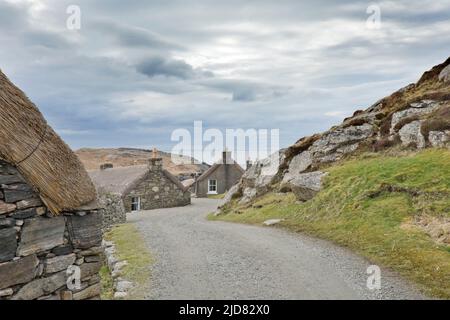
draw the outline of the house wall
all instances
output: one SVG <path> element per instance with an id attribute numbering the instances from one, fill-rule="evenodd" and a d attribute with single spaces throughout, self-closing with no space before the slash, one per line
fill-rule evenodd
<path id="1" fill-rule="evenodd" d="M 197 190 L 197 197 L 207 197 L 208 193 L 208 181 L 212 179 L 217 180 L 218 188 L 218 194 L 222 194 L 227 192 L 232 186 L 239 182 L 240 178 L 241 178 L 243 173 L 234 165 L 222 165 L 217 169 L 203 180 L 196 182 L 198 183 Z"/>
<path id="2" fill-rule="evenodd" d="M 56 217 L 49 213 L 47 209 L 38 196 L 24 180 L 14 167 L 0 160 L 0 300 L 81 300 L 95 298 L 99 298 L 101 289 L 100 280 L 98 273 L 102 265 L 102 259 L 103 251 L 101 247 L 102 238 L 101 227 L 101 213 L 96 209 L 66 212 Z M 67 284 L 70 279 L 69 267 L 75 271 L 75 277 L 79 270 L 80 286 L 73 288 L 69 282 L 70 290 Z"/>
<path id="3" fill-rule="evenodd" d="M 124 207 L 127 212 L 131 212 L 132 197 L 141 197 L 141 210 L 150 210 L 160 208 L 167 208 L 187 205 L 191 203 L 191 194 L 187 189 L 186 191 L 181 189 L 165 175 L 162 169 L 162 164 L 158 163 L 155 165 L 150 165 L 150 169 L 145 179 L 138 184 L 135 188 L 124 197 Z"/>

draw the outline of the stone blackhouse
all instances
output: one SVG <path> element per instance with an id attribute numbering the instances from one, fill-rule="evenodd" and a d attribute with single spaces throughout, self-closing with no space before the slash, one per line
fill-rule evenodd
<path id="1" fill-rule="evenodd" d="M 102 170 L 90 171 L 89 173 L 96 186 L 101 198 L 115 199 L 113 207 L 105 208 L 109 213 L 110 221 L 124 219 L 124 212 L 131 212 L 135 211 L 174 207 L 187 205 L 191 203 L 191 196 L 189 192 L 176 177 L 162 167 L 162 159 L 155 156 L 149 160 L 149 165 L 112 168 L 107 168 Z M 123 206 L 123 213 L 120 207 Z"/>
<path id="2" fill-rule="evenodd" d="M 75 155 L 46 122 L 42 115 L 33 103 L 0 72 L 0 300 L 78 300 L 99 298 L 101 289 L 99 271 L 102 265 L 102 251 L 101 214 L 97 207 L 95 189 L 82 164 Z"/>
<path id="3" fill-rule="evenodd" d="M 196 197 L 207 197 L 208 195 L 221 194 L 225 193 L 233 186 L 238 183 L 245 171 L 231 158 L 231 152 L 224 151 L 222 155 L 222 159 L 217 163 L 212 166 L 199 177 L 196 180 L 194 184 L 195 190 Z"/>

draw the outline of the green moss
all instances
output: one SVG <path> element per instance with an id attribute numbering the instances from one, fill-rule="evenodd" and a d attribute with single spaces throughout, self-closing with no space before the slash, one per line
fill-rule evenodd
<path id="1" fill-rule="evenodd" d="M 295 231 L 307 233 L 334 241 L 353 250 L 375 262 L 392 268 L 405 277 L 416 282 L 425 293 L 439 297 L 450 298 L 450 260 L 449 247 L 437 244 L 427 235 L 418 229 L 401 227 L 407 222 L 420 215 L 431 215 L 437 217 L 450 217 L 450 150 L 431 149 L 424 151 L 399 157 L 382 155 L 365 155 L 326 169 L 329 173 L 324 182 L 324 188 L 313 200 L 303 203 L 298 203 L 293 195 L 268 194 L 256 201 L 252 206 L 242 207 L 236 204 L 230 207 L 225 215 L 209 218 L 229 221 L 259 224 L 268 219 L 275 218 L 285 219 L 280 225 Z M 386 186 L 390 186 L 394 192 L 385 191 Z"/>
<path id="2" fill-rule="evenodd" d="M 150 267 L 154 261 L 150 253 L 145 245 L 145 242 L 139 232 L 133 224 L 127 223 L 113 227 L 110 231 L 105 234 L 104 238 L 109 241 L 114 241 L 116 248 L 116 255 L 119 260 L 126 260 L 129 264 L 123 268 L 123 278 L 132 282 L 135 286 L 130 292 L 130 299 L 143 299 L 148 288 L 150 279 Z M 105 276 L 106 289 L 108 287 L 108 281 Z"/>

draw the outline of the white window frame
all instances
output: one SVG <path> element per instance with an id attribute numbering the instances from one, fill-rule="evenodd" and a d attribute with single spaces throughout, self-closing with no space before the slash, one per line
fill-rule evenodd
<path id="1" fill-rule="evenodd" d="M 136 212 L 141 210 L 141 198 L 139 197 L 132 197 L 131 200 L 131 210 L 132 212 Z M 133 210 L 135 204 L 136 206 L 137 204 L 137 210 Z M 134 200 L 137 199 L 137 202 Z"/>
<path id="2" fill-rule="evenodd" d="M 208 182 L 208 194 L 218 194 L 218 180 L 216 179 L 209 179 Z M 215 185 L 215 191 L 211 191 L 211 187 L 214 185 L 210 182 L 214 182 L 212 181 L 216 182 L 214 183 Z"/>

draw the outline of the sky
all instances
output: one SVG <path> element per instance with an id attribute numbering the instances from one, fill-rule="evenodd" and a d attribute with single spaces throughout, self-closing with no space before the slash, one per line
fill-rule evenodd
<path id="1" fill-rule="evenodd" d="M 83 147 L 122 147 L 157 148 L 169 152 L 176 143 L 170 140 L 172 132 L 178 128 L 192 130 L 195 121 L 203 121 L 204 128 L 231 129 L 280 129 L 280 147 L 287 147 L 304 136 L 323 131 L 338 123 L 358 109 L 365 109 L 381 98 L 417 80 L 424 71 L 450 57 L 450 0 L 368 1 L 230 0 L 226 1 L 146 0 L 0 0 L 0 69 L 25 92 L 40 109 L 50 124 L 74 150 Z M 80 29 L 67 28 L 67 20 L 74 16 L 66 11 L 70 5 L 77 5 L 80 10 Z"/>

